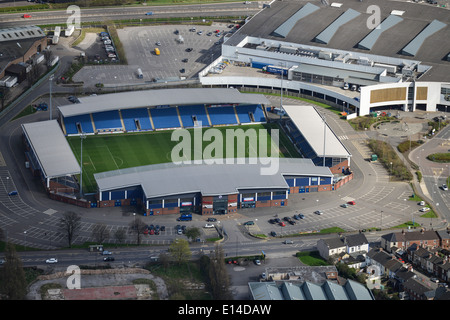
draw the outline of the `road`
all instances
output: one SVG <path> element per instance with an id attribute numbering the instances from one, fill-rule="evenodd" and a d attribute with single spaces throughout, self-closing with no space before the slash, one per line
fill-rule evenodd
<path id="1" fill-rule="evenodd" d="M 92 9 L 81 9 L 80 22 L 100 22 L 114 19 L 118 20 L 135 19 L 181 17 L 191 18 L 201 16 L 240 16 L 244 17 L 254 14 L 260 10 L 261 3 L 257 2 L 253 2 L 244 5 L 242 1 L 237 3 L 227 3 L 192 5 L 158 6 L 127 7 Z M 72 12 L 67 13 L 63 10 L 57 11 L 45 11 L 27 12 L 32 18 L 23 19 L 23 13 L 0 14 L 0 28 L 5 27 L 29 25 L 40 25 L 61 23 L 65 23 L 72 14 Z M 152 16 L 145 16 L 146 12 L 153 12 Z"/>

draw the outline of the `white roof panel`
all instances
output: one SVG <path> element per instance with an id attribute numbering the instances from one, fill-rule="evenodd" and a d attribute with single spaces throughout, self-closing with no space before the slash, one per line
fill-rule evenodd
<path id="1" fill-rule="evenodd" d="M 325 157 L 340 157 L 345 158 L 351 156 L 349 152 L 330 128 L 327 124 L 324 130 L 324 124 L 321 116 L 313 106 L 305 105 L 283 105 L 283 108 L 297 128 L 302 134 L 319 157 L 323 157 L 324 149 L 324 137 L 326 142 L 325 149 Z"/>
<path id="2" fill-rule="evenodd" d="M 50 178 L 78 174 L 81 172 L 80 166 L 71 149 L 57 121 L 55 120 L 44 121 L 24 124 L 22 126 L 23 131 L 27 138 L 45 177 Z"/>

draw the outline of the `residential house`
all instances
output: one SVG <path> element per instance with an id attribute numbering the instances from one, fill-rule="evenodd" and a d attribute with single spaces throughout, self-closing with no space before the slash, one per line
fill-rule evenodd
<path id="1" fill-rule="evenodd" d="M 436 231 L 440 240 L 440 247 L 443 249 L 449 250 L 450 248 L 450 229 L 446 229 L 448 230 L 444 230 Z"/>
<path id="2" fill-rule="evenodd" d="M 436 293 L 436 289 L 415 278 L 410 278 L 405 282 L 403 287 L 405 292 L 408 296 L 410 301 L 411 300 L 434 300 L 434 298 Z"/>
<path id="3" fill-rule="evenodd" d="M 394 255 L 388 253 L 381 248 L 372 248 L 368 253 L 366 257 L 366 265 L 368 266 L 367 270 L 370 278 L 378 278 L 385 275 L 391 278 L 395 277 L 396 273 L 400 271 L 404 266 L 401 262 L 396 259 Z"/>
<path id="4" fill-rule="evenodd" d="M 338 237 L 327 239 L 320 239 L 317 243 L 317 248 L 321 257 L 327 260 L 331 257 L 337 259 L 335 260 L 340 260 L 345 257 L 345 253 L 351 255 L 354 259 L 358 260 L 357 256 L 361 254 L 364 255 L 369 251 L 369 243 L 367 239 L 363 233 L 359 233 L 357 234 L 349 235 L 342 237 Z"/>
<path id="5" fill-rule="evenodd" d="M 394 248 L 404 250 L 414 244 L 431 249 L 438 247 L 440 243 L 440 239 L 436 231 L 430 230 L 429 232 L 423 229 L 419 231 L 415 231 L 407 232 L 403 231 L 395 233 L 391 233 L 381 236 L 381 247 L 385 250 L 389 252 L 394 252 Z"/>

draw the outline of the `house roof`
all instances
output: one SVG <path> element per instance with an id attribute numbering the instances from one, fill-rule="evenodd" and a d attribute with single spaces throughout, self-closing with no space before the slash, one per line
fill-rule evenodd
<path id="1" fill-rule="evenodd" d="M 407 242 L 423 240 L 439 240 L 439 238 L 436 232 L 437 231 L 429 230 L 424 230 L 426 231 L 404 232 L 400 232 L 387 234 L 382 236 L 386 241 L 393 242 Z"/>
<path id="2" fill-rule="evenodd" d="M 363 233 L 360 233 L 356 234 L 345 236 L 345 242 L 349 247 L 360 246 L 364 245 L 369 243 L 366 237 Z"/>

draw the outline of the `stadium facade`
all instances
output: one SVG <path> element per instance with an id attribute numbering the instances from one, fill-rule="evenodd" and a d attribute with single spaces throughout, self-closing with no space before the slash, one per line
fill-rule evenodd
<path id="1" fill-rule="evenodd" d="M 248 87 L 263 89 L 283 88 L 287 93 L 310 96 L 360 116 L 367 115 L 380 109 L 397 109 L 405 111 L 425 110 L 430 111 L 446 111 L 450 103 L 450 41 L 448 35 L 450 27 L 450 16 L 447 8 L 441 8 L 424 3 L 374 0 L 360 2 L 349 0 L 334 2 L 312 1 L 272 1 L 234 33 L 226 38 L 222 46 L 222 60 L 237 65 L 258 69 L 265 73 L 272 73 L 278 77 L 268 77 L 208 74 L 215 66 L 210 66 L 199 75 L 203 85 L 213 87 L 221 86 Z M 380 13 L 378 25 L 370 26 L 374 18 L 368 6 L 376 6 Z"/>

